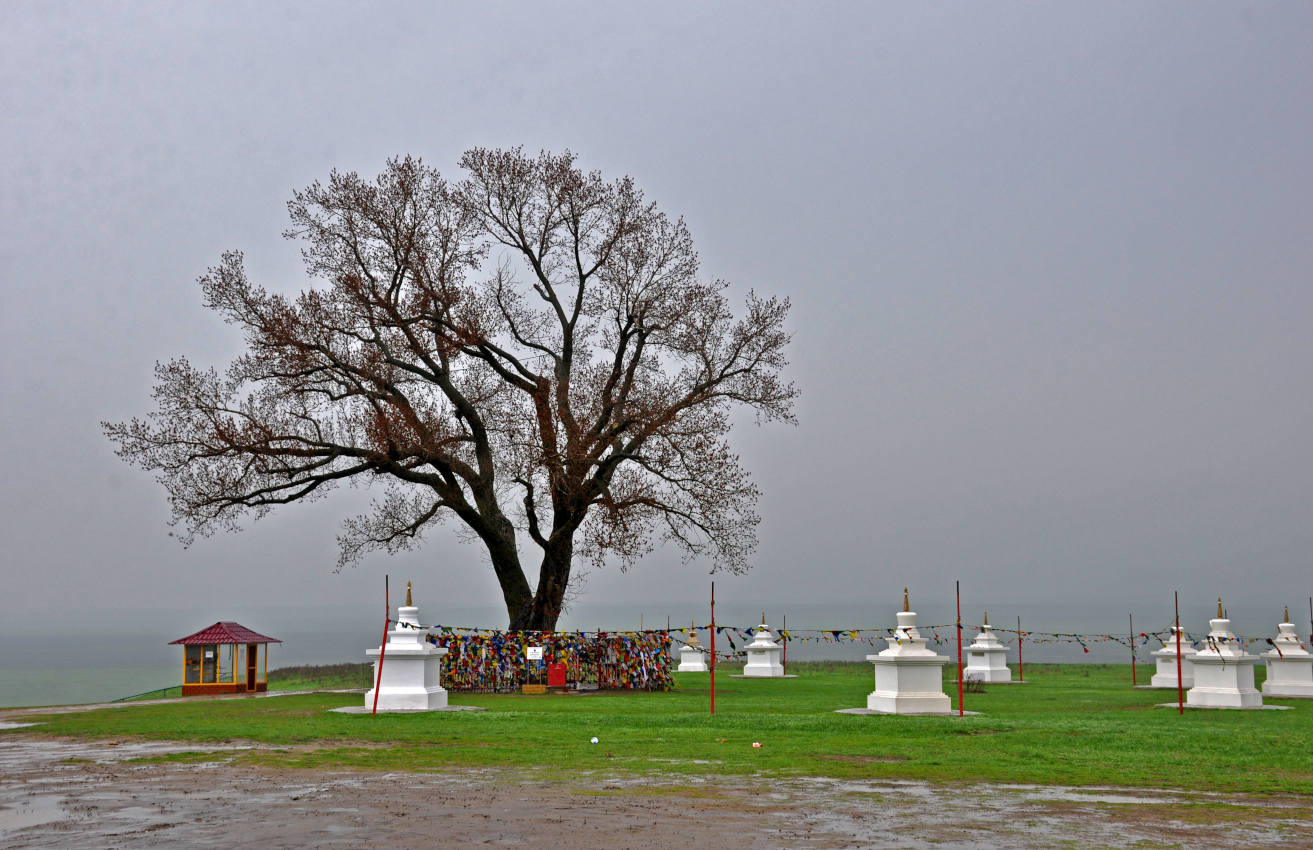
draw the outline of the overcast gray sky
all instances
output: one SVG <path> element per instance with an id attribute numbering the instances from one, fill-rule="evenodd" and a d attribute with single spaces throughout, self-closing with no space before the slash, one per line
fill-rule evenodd
<path id="1" fill-rule="evenodd" d="M 1313 591 L 1313 392 L 1313 156 L 1313 4 L 1295 2 L 446 4 L 68 3 L 5 1 L 0 38 L 0 343 L 3 347 L 2 619 L 156 605 L 215 612 L 235 597 L 331 606 L 377 596 L 382 573 L 442 587 L 444 604 L 498 604 L 499 594 L 482 552 L 438 532 L 422 553 L 332 574 L 339 520 L 360 510 L 360 492 L 285 509 L 241 535 L 216 537 L 184 550 L 168 537 L 166 496 L 147 474 L 119 462 L 97 424 L 149 411 L 153 362 L 178 355 L 222 367 L 239 349 L 237 333 L 203 310 L 195 279 L 227 249 L 243 249 L 253 278 L 289 292 L 302 286 L 297 246 L 280 238 L 289 193 L 337 168 L 375 174 L 388 156 L 412 152 L 456 179 L 459 154 L 472 145 L 567 149 L 612 178 L 627 173 L 667 211 L 687 217 L 708 275 L 793 299 L 792 376 L 803 390 L 798 426 L 743 427 L 737 442 L 765 492 L 756 570 L 723 586 L 742 597 L 816 603 L 869 600 L 883 612 L 906 582 L 942 595 L 954 580 L 997 597 L 1113 604 L 1187 590 L 1196 606 L 1218 595 L 1295 608 Z M 660 552 L 627 573 L 594 573 L 588 602 L 706 598 L 707 568 Z"/>

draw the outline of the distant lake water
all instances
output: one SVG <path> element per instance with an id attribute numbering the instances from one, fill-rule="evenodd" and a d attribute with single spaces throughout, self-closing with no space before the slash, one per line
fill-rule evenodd
<path id="1" fill-rule="evenodd" d="M 195 612 L 157 611 L 106 612 L 68 624 L 5 624 L 0 627 L 0 707 L 108 701 L 180 683 L 182 651 L 167 642 L 202 629 L 219 619 L 233 620 L 284 642 L 271 646 L 269 669 L 295 665 L 366 661 L 365 650 L 379 645 L 383 627 L 381 606 L 288 609 L 264 606 Z M 878 612 L 850 604 L 717 603 L 717 623 L 748 629 L 765 613 L 769 624 L 778 630 L 786 616 L 790 631 L 817 629 L 884 628 L 894 625 L 894 610 Z M 624 605 L 579 605 L 561 618 L 562 630 L 665 628 L 668 616 L 673 630 L 709 621 L 707 604 L 653 602 Z M 1127 635 L 1126 613 L 1100 607 L 1050 605 L 1022 617 L 1024 630 Z M 1026 643 L 1023 650 L 1026 663 L 1083 662 L 1129 663 L 1129 650 L 1123 645 L 1093 641 L 1087 653 L 1075 642 Z M 861 660 L 887 646 L 882 640 L 829 642 L 812 640 L 789 643 L 789 660 Z M 442 611 L 420 610 L 427 624 L 494 628 L 503 626 L 505 613 L 493 608 L 452 607 Z M 954 657 L 953 610 L 928 604 L 919 610 L 921 625 L 940 626 L 938 652 Z M 1249 635 L 1275 635 L 1275 619 L 1252 606 L 1231 611 L 1237 632 Z M 1152 632 L 1170 625 L 1170 611 L 1147 612 L 1136 615 L 1136 631 Z M 1183 620 L 1189 632 L 1207 632 L 1207 611 Z M 1015 614 L 990 611 L 996 627 L 1015 629 Z M 1136 650 L 1141 664 L 1151 663 L 1158 641 Z M 978 624 L 981 615 L 964 612 L 963 623 Z M 976 632 L 964 628 L 964 641 L 969 643 Z M 743 639 L 735 634 L 733 643 L 742 647 Z M 721 636 L 717 649 L 729 649 Z M 1011 634 L 1000 634 L 1013 647 Z M 1008 655 L 1015 668 L 1015 649 Z"/>

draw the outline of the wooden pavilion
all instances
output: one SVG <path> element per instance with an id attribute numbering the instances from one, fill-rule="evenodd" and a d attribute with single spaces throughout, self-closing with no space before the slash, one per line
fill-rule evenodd
<path id="1" fill-rule="evenodd" d="M 267 690 L 268 643 L 282 643 L 279 639 L 261 635 L 233 621 L 221 621 L 191 635 L 171 641 L 170 646 L 179 644 L 184 646 L 182 696 L 228 693 L 262 692 Z"/>

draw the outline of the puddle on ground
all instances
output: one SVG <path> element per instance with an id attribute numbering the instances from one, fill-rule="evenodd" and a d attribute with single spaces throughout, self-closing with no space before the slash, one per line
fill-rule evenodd
<path id="1" fill-rule="evenodd" d="M 512 843 L 553 830 L 560 846 L 612 847 L 638 825 L 660 823 L 658 830 L 689 828 L 688 843 L 711 836 L 709 825 L 743 815 L 724 829 L 737 831 L 743 849 L 778 846 L 827 848 L 881 846 L 894 834 L 906 850 L 952 847 L 973 848 L 1070 846 L 1075 834 L 1083 845 L 1210 846 L 1279 847 L 1313 831 L 1307 798 L 1234 796 L 1180 790 L 985 784 L 937 785 L 911 780 L 845 780 L 809 777 L 767 780 L 766 787 L 751 791 L 712 774 L 628 776 L 603 770 L 578 776 L 564 785 L 547 771 L 481 769 L 429 773 L 265 770 L 236 768 L 223 762 L 131 764 L 130 759 L 180 752 L 241 750 L 247 743 L 210 747 L 162 742 L 85 742 L 0 735 L 0 849 L 54 845 L 166 847 L 180 843 L 219 847 L 231 837 L 217 831 L 211 840 L 179 825 L 240 820 L 260 842 L 340 845 L 385 839 L 377 833 L 446 824 L 455 817 L 472 843 Z M 701 826 L 659 820 L 686 803 L 710 814 Z M 599 789 L 635 792 L 602 800 L 580 792 Z M 612 829 L 586 841 L 585 824 Z"/>
<path id="2" fill-rule="evenodd" d="M 0 835 L 10 832 L 60 820 L 65 814 L 58 795 L 37 795 L 14 801 L 0 807 Z"/>
<path id="3" fill-rule="evenodd" d="M 89 763 L 106 764 L 184 752 L 232 752 L 253 749 L 253 745 L 202 745 L 149 741 L 113 742 L 88 742 L 72 740 L 29 739 L 16 736 L 0 738 L 0 775 L 11 774 L 21 767 L 29 767 L 35 764 L 46 764 L 56 767 L 76 766 Z"/>

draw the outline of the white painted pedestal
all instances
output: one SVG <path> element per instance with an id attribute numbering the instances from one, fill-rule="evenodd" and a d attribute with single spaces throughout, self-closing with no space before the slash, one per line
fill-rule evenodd
<path id="1" fill-rule="evenodd" d="M 701 648 L 693 645 L 688 645 L 680 648 L 680 661 L 676 672 L 707 672 L 708 668 Z"/>
<path id="2" fill-rule="evenodd" d="M 1296 633 L 1294 623 L 1284 622 L 1278 625 L 1279 635 L 1273 642 L 1276 648 L 1263 654 L 1267 671 L 1267 677 L 1262 687 L 1262 695 L 1270 697 L 1280 697 L 1313 698 L 1313 655 L 1303 648 Z"/>
<path id="3" fill-rule="evenodd" d="M 1254 685 L 1254 668 L 1259 657 L 1245 653 L 1230 627 L 1230 619 L 1220 618 L 1210 620 L 1208 647 L 1196 653 L 1193 659 L 1194 685 L 1186 693 L 1186 704 L 1191 707 L 1218 708 L 1262 708 L 1262 696 Z"/>
<path id="4" fill-rule="evenodd" d="M 874 666 L 875 691 L 868 695 L 867 710 L 889 714 L 947 714 L 951 712 L 951 701 L 942 688 L 942 668 L 949 659 L 926 648 L 926 639 L 921 637 L 915 626 L 916 612 L 904 611 L 897 614 L 898 627 L 893 638 L 888 641 L 890 646 L 879 654 L 865 656 Z"/>
<path id="5" fill-rule="evenodd" d="M 446 708 L 448 703 L 448 693 L 441 685 L 441 660 L 448 650 L 426 643 L 418 616 L 418 606 L 399 606 L 397 628 L 389 632 L 385 654 L 379 648 L 366 650 L 367 657 L 374 660 L 373 681 L 379 682 L 379 662 L 382 654 L 382 679 L 378 687 L 378 711 L 425 711 Z M 373 709 L 375 690 L 371 689 L 365 695 L 366 709 Z"/>
<path id="6" fill-rule="evenodd" d="M 782 648 L 771 639 L 772 635 L 767 625 L 763 622 L 757 628 L 753 641 L 746 646 L 747 660 L 742 672 L 742 677 L 785 678 L 785 672 L 781 660 Z"/>
<path id="7" fill-rule="evenodd" d="M 1162 648 L 1153 652 L 1156 663 L 1156 672 L 1149 685 L 1153 688 L 1163 688 L 1178 689 L 1177 674 L 1176 633 L 1177 629 L 1174 625 Z M 1194 685 L 1194 675 L 1192 661 L 1198 651 L 1181 631 L 1181 685 L 1187 689 Z"/>
<path id="8" fill-rule="evenodd" d="M 1006 663 L 1007 648 L 998 638 L 991 628 L 986 617 L 986 621 L 972 643 L 966 650 L 968 654 L 968 662 L 963 672 L 964 682 L 973 680 L 989 683 L 1003 683 L 1011 681 L 1011 672 Z"/>

